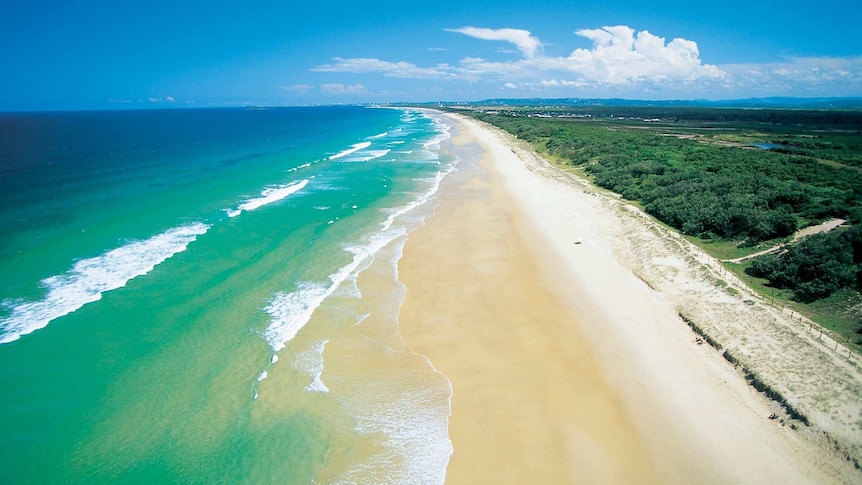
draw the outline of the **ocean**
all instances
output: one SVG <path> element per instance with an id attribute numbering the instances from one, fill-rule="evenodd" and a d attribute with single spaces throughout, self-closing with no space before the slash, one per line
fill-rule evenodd
<path id="1" fill-rule="evenodd" d="M 398 333 L 398 312 L 406 291 L 397 279 L 397 263 L 407 235 L 433 212 L 435 191 L 457 162 L 445 149 L 448 127 L 423 112 L 406 109 L 347 107 L 167 110 L 0 114 L 0 483 L 442 483 L 452 450 L 447 431 L 452 386 L 425 357 L 408 351 Z"/>

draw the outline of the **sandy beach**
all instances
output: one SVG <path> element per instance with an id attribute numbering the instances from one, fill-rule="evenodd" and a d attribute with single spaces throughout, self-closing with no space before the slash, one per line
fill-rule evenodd
<path id="1" fill-rule="evenodd" d="M 398 275 L 408 291 L 399 316 L 399 330 L 408 349 L 428 357 L 436 369 L 448 377 L 453 387 L 449 433 L 454 450 L 447 472 L 446 483 L 843 483 L 856 475 L 838 455 L 803 434 L 766 418 L 777 406 L 752 389 L 732 366 L 709 346 L 694 344 L 695 334 L 678 317 L 685 306 L 677 290 L 701 283 L 686 274 L 685 265 L 698 266 L 679 253 L 650 253 L 659 263 L 658 278 L 642 267 L 644 258 L 630 237 L 636 220 L 638 233 L 653 234 L 647 219 L 632 215 L 613 197 L 567 179 L 509 136 L 457 115 L 435 114 L 452 127 L 451 152 L 461 159 L 458 170 L 443 181 L 435 214 L 408 236 Z M 847 386 L 857 385 L 858 370 L 848 369 Z"/>

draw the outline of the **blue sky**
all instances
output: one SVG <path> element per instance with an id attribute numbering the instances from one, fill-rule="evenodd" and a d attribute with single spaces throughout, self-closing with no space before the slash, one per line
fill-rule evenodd
<path id="1" fill-rule="evenodd" d="M 304 105 L 326 103 L 477 100 L 500 97 L 618 97 L 634 99 L 727 99 L 770 96 L 862 96 L 862 38 L 859 34 L 862 2 L 841 0 L 820 2 L 736 0 L 717 2 L 675 1 L 508 1 L 362 2 L 307 4 L 312 2 L 166 1 L 0 0 L 0 110 L 88 109 L 261 105 Z"/>

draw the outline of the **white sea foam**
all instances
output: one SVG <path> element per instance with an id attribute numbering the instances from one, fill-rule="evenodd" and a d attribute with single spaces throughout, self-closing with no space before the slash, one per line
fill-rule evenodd
<path id="1" fill-rule="evenodd" d="M 364 142 L 356 143 L 349 148 L 329 157 L 330 160 L 334 160 L 351 154 L 355 152 L 371 146 L 371 142 L 367 141 Z"/>
<path id="2" fill-rule="evenodd" d="M 442 484 L 445 480 L 446 470 L 452 448 L 448 435 L 448 421 L 451 411 L 451 402 L 441 402 L 441 395 L 451 396 L 451 383 L 441 374 L 442 379 L 428 386 L 427 373 L 423 370 L 413 377 L 409 371 L 396 378 L 409 386 L 396 391 L 386 382 L 373 382 L 357 397 L 356 432 L 382 437 L 383 450 L 334 479 L 332 483 L 367 483 L 372 476 L 374 483 L 387 484 L 413 483 Z M 326 283 L 302 283 L 291 293 L 278 293 L 266 310 L 273 318 L 264 335 L 274 350 L 280 350 L 305 326 L 316 309 L 335 291 L 340 298 L 345 290 L 373 260 L 386 247 L 424 220 L 426 211 L 414 210 L 428 202 L 438 190 L 443 178 L 456 168 L 449 163 L 431 179 L 422 184 L 423 188 L 410 202 L 389 212 L 377 231 L 360 242 L 344 248 L 354 255 L 351 262 L 330 275 Z M 306 392 L 328 392 L 321 378 L 323 370 L 323 354 L 326 341 L 303 350 L 297 349 L 293 362 L 296 368 L 309 374 L 312 382 L 305 387 Z M 435 141 L 424 149 L 434 153 L 444 138 L 438 137 Z M 367 318 L 367 314 L 358 319 L 357 324 Z"/>
<path id="3" fill-rule="evenodd" d="M 423 148 L 428 149 L 433 149 L 436 151 L 439 147 L 441 142 L 451 137 L 451 128 L 447 125 L 441 122 L 436 119 L 432 119 L 433 123 L 437 129 L 438 133 L 435 137 L 428 141 L 423 144 Z"/>
<path id="4" fill-rule="evenodd" d="M 360 162 L 364 162 L 376 159 L 384 156 L 391 152 L 389 149 L 384 149 L 382 150 L 370 150 L 361 154 L 363 155 L 358 155 L 349 159 L 351 161 Z"/>
<path id="5" fill-rule="evenodd" d="M 253 400 L 256 400 L 259 396 L 259 392 L 257 384 L 265 380 L 268 376 L 268 372 L 264 368 L 258 376 L 253 386 Z M 271 358 L 270 366 L 274 364 L 278 361 L 278 356 L 274 353 Z"/>
<path id="6" fill-rule="evenodd" d="M 310 167 L 312 165 L 309 161 L 309 163 L 303 164 L 293 168 L 287 170 L 287 172 L 294 172 L 301 169 Z"/>
<path id="7" fill-rule="evenodd" d="M 292 184 L 266 188 L 261 192 L 261 196 L 256 198 L 250 199 L 240 204 L 236 210 L 228 209 L 226 212 L 229 217 L 236 217 L 244 211 L 250 211 L 271 203 L 281 200 L 302 189 L 308 184 L 308 179 Z"/>
<path id="8" fill-rule="evenodd" d="M 288 341 L 292 340 L 310 318 L 314 311 L 333 290 L 329 286 L 304 282 L 299 284 L 296 290 L 290 293 L 279 292 L 273 297 L 271 303 L 263 310 L 271 316 L 271 323 L 264 332 L 264 337 L 275 352 L 281 350 Z"/>
<path id="9" fill-rule="evenodd" d="M 312 378 L 312 382 L 304 388 L 310 392 L 329 392 L 328 388 L 323 382 L 321 378 L 324 364 L 323 354 L 325 346 L 330 340 L 327 339 L 307 350 L 296 354 L 294 358 L 294 366 L 299 370 L 308 373 Z"/>
<path id="10" fill-rule="evenodd" d="M 329 285 L 306 283 L 301 283 L 293 293 L 277 293 L 268 307 L 264 309 L 272 318 L 270 325 L 264 332 L 264 336 L 274 351 L 281 350 L 287 342 L 293 339 L 299 331 L 308 321 L 318 306 L 339 287 L 362 262 L 367 257 L 371 254 L 369 250 L 361 250 L 354 252 L 353 261 L 329 276 Z"/>
<path id="11" fill-rule="evenodd" d="M 384 132 L 382 133 L 368 137 L 368 139 L 375 139 L 384 137 L 388 135 L 388 132 Z"/>
<path id="12" fill-rule="evenodd" d="M 329 276 L 329 284 L 300 283 L 295 291 L 288 293 L 281 292 L 276 294 L 269 305 L 264 309 L 272 318 L 271 323 L 265 331 L 264 337 L 275 352 L 284 348 L 285 344 L 294 338 L 299 331 L 308 321 L 316 309 L 337 289 L 340 284 L 350 277 L 352 272 L 358 268 L 365 260 L 394 239 L 402 235 L 406 232 L 403 227 L 393 231 L 388 231 L 388 225 L 384 230 L 374 236 L 370 243 L 360 247 L 346 248 L 355 254 L 351 262 Z"/>
<path id="13" fill-rule="evenodd" d="M 414 161 L 421 162 L 439 163 L 439 152 L 440 144 L 451 136 L 448 127 L 439 128 L 440 133 L 436 136 L 422 144 L 422 147 L 415 150 L 413 154 Z"/>
<path id="14" fill-rule="evenodd" d="M 385 402 L 376 403 L 371 412 L 357 415 L 357 432 L 385 436 L 382 443 L 385 449 L 370 459 L 370 463 L 365 463 L 333 480 L 337 484 L 362 483 L 368 479 L 369 471 L 374 470 L 375 482 L 382 485 L 393 484 L 444 484 L 446 469 L 453 449 L 448 433 L 448 420 L 451 407 L 439 405 L 441 392 L 447 392 L 437 386 L 418 385 L 402 394 L 393 395 L 387 388 Z M 446 379 L 446 386 L 451 397 L 451 386 Z M 378 473 L 385 470 L 384 474 Z"/>
<path id="15" fill-rule="evenodd" d="M 279 351 L 304 327 L 316 309 L 347 279 L 365 263 L 381 249 L 397 238 L 406 234 L 406 227 L 394 224 L 397 219 L 424 204 L 436 193 L 443 178 L 454 169 L 454 165 L 445 170 L 439 171 L 431 182 L 430 187 L 409 203 L 399 208 L 392 210 L 379 231 L 369 237 L 367 241 L 361 244 L 345 246 L 345 249 L 354 254 L 352 261 L 329 276 L 328 283 L 316 283 L 306 282 L 300 283 L 292 293 L 280 292 L 274 295 L 269 305 L 264 310 L 271 316 L 271 321 L 264 333 L 264 337 L 275 352 Z"/>
<path id="16" fill-rule="evenodd" d="M 77 261 L 68 272 L 41 280 L 41 285 L 48 290 L 43 300 L 27 302 L 3 302 L 13 309 L 11 314 L 0 321 L 0 344 L 14 341 L 24 335 L 45 327 L 53 320 L 73 312 L 87 304 L 99 300 L 104 292 L 124 287 L 130 279 L 147 274 L 157 265 L 187 248 L 188 244 L 207 231 L 211 226 L 201 223 L 195 223 L 170 229 L 147 240 L 132 242 L 93 258 Z"/>
<path id="17" fill-rule="evenodd" d="M 367 319 L 372 314 L 368 313 L 366 313 L 361 315 L 357 318 L 356 322 L 353 323 L 352 326 L 355 327 L 359 325 Z"/>

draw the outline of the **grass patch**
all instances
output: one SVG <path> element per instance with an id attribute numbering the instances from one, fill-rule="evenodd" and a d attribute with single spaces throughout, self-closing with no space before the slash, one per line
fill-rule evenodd
<path id="1" fill-rule="evenodd" d="M 757 293 L 763 299 L 770 302 L 775 299 L 777 306 L 782 304 L 795 308 L 798 303 L 791 300 L 792 292 L 789 290 L 784 290 L 768 286 L 768 280 L 762 278 L 758 278 L 747 274 L 745 270 L 751 265 L 751 260 L 740 263 L 723 263 L 724 267 Z"/>
<path id="2" fill-rule="evenodd" d="M 754 245 L 747 245 L 745 241 L 733 240 L 733 241 L 714 239 L 705 239 L 694 236 L 685 236 L 687 240 L 695 244 L 712 257 L 722 260 L 727 260 L 741 258 L 770 248 L 783 243 L 787 242 L 788 238 L 775 239 L 758 243 Z"/>
<path id="3" fill-rule="evenodd" d="M 804 306 L 806 312 L 812 320 L 839 337 L 843 343 L 857 352 L 862 352 L 862 302 L 862 294 L 849 288 L 837 292 L 829 297 Z"/>
<path id="4" fill-rule="evenodd" d="M 736 289 L 730 286 L 725 280 L 719 278 L 715 280 L 715 286 L 723 290 L 730 295 L 736 297 L 741 297 L 741 293 Z"/>
<path id="5" fill-rule="evenodd" d="M 740 241 L 727 241 L 715 239 L 704 239 L 694 236 L 685 236 L 685 238 L 699 247 L 709 255 L 717 259 L 732 259 L 742 257 L 757 251 L 752 251 L 746 248 L 739 248 Z"/>

